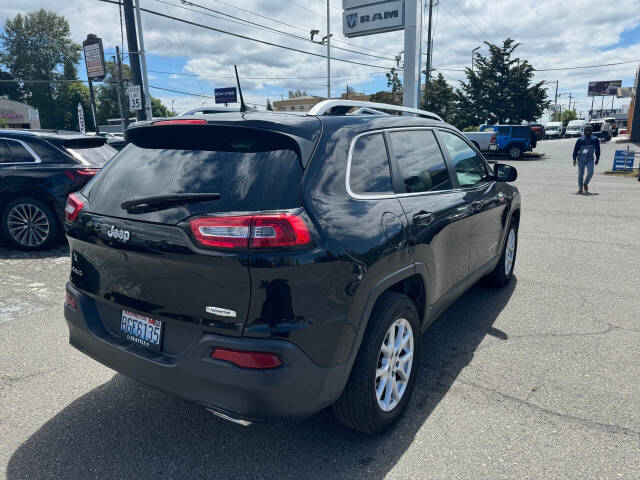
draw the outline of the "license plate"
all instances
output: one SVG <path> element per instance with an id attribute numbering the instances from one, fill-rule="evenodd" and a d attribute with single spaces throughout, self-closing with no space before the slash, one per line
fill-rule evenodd
<path id="1" fill-rule="evenodd" d="M 123 310 L 121 320 L 121 330 L 127 340 L 134 342 L 142 346 L 156 351 L 160 351 L 162 328 L 162 322 L 145 316 Z"/>

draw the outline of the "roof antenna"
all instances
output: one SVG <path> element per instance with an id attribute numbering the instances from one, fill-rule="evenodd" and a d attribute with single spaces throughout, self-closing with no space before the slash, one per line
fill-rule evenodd
<path id="1" fill-rule="evenodd" d="M 243 96 L 238 75 L 237 67 L 238 66 L 234 65 L 235 72 L 240 98 L 240 104 L 241 102 L 240 111 L 242 112 L 246 112 L 247 108 L 244 102 Z"/>

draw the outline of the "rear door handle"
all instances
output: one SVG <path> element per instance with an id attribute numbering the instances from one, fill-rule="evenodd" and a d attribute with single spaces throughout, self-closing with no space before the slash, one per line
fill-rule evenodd
<path id="1" fill-rule="evenodd" d="M 423 211 L 421 211 L 413 215 L 413 218 L 414 224 L 423 226 L 432 223 L 435 219 L 436 218 L 434 214 L 429 212 Z"/>

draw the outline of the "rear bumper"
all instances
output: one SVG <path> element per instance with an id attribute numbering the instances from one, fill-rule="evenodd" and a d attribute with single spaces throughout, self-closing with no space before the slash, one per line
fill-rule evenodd
<path id="1" fill-rule="evenodd" d="M 285 340 L 261 339 L 230 337 L 203 332 L 200 339 L 179 355 L 171 356 L 143 349 L 103 329 L 94 300 L 68 283 L 67 290 L 77 299 L 78 307 L 76 311 L 65 304 L 65 316 L 69 332 L 69 341 L 71 345 L 101 363 L 129 377 L 231 417 L 253 421 L 277 418 L 302 418 L 310 415 L 333 403 L 338 396 L 344 367 L 340 366 L 327 368 L 317 366 L 294 344 Z M 277 354 L 284 364 L 280 367 L 267 370 L 254 370 L 242 368 L 228 362 L 212 359 L 211 354 L 216 347 L 252 351 L 263 351 Z"/>

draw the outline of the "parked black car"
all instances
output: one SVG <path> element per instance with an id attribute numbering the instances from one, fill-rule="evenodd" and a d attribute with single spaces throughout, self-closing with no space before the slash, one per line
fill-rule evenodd
<path id="1" fill-rule="evenodd" d="M 428 118 L 386 115 L 346 115 L 345 103 L 377 109 L 398 107 L 329 100 L 318 105 L 306 116 L 271 113 L 220 113 L 203 118 L 185 118 L 133 125 L 127 132 L 129 145 L 82 191 L 69 197 L 66 228 L 73 260 L 64 311 L 72 345 L 98 361 L 126 375 L 198 403 L 218 415 L 237 421 L 308 416 L 332 404 L 336 417 L 349 427 L 369 433 L 382 432 L 398 419 L 406 407 L 418 375 L 420 335 L 436 317 L 478 280 L 487 276 L 497 285 L 505 285 L 512 278 L 520 216 L 519 190 L 505 182 L 516 180 L 516 169 L 499 163 L 492 170 L 483 157 L 460 132 L 431 114 L 420 112 Z"/>
<path id="2" fill-rule="evenodd" d="M 0 130 L 0 208 L 2 232 L 12 246 L 27 250 L 35 250 L 49 247 L 62 238 L 65 204 L 68 194 L 80 190 L 117 151 L 105 144 L 105 138 L 85 136 L 75 132 Z"/>

